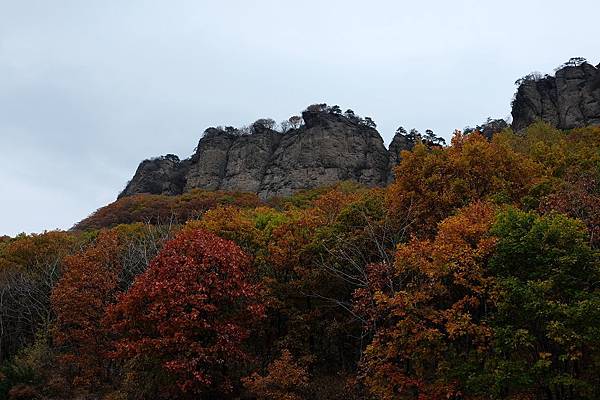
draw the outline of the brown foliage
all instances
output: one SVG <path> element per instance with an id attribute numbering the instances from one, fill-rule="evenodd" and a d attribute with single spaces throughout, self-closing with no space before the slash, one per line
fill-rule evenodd
<path id="1" fill-rule="evenodd" d="M 6 241 L 0 245 L 0 317 L 0 324 L 3 328 L 0 332 L 0 359 L 4 360 L 16 353 L 18 349 L 33 342 L 37 330 L 41 328 L 45 330 L 52 317 L 50 302 L 50 292 L 60 276 L 61 265 L 65 256 L 73 252 L 79 242 L 78 238 L 65 232 L 47 232 L 42 234 L 22 235 Z"/>
<path id="2" fill-rule="evenodd" d="M 178 196 L 155 195 L 145 194 L 124 197 L 107 206 L 100 208 L 90 216 L 75 225 L 74 230 L 85 230 L 107 228 L 122 224 L 128 224 L 138 222 L 156 224 L 162 224 L 170 222 L 179 223 L 198 218 L 206 211 L 221 205 L 230 205 L 243 208 L 257 206 L 261 203 L 255 194 L 245 193 L 211 192 L 197 189 Z"/>
<path id="3" fill-rule="evenodd" d="M 39 398 L 40 396 L 36 389 L 32 386 L 23 384 L 19 384 L 11 388 L 8 394 L 8 400 L 34 400 Z"/>
<path id="4" fill-rule="evenodd" d="M 424 145 L 417 145 L 413 152 L 403 152 L 401 162 L 395 172 L 396 179 L 388 189 L 388 204 L 392 218 L 410 227 L 410 232 L 421 235 L 432 235 L 438 223 L 449 215 L 455 210 L 475 201 L 492 198 L 496 201 L 512 203 L 518 202 L 526 194 L 539 175 L 539 167 L 526 157 L 515 152 L 508 146 L 496 141 L 490 143 L 484 137 L 477 133 L 466 135 L 457 132 L 452 140 L 452 146 L 446 148 L 429 150 Z"/>
<path id="5" fill-rule="evenodd" d="M 571 217 L 579 219 L 586 224 L 590 237 L 590 243 L 593 247 L 600 248 L 600 184 L 595 176 L 588 174 L 569 174 L 564 181 L 560 183 L 558 189 L 544 198 L 541 202 L 539 209 L 543 212 L 549 212 L 553 211 L 562 213 Z"/>
<path id="6" fill-rule="evenodd" d="M 117 291 L 118 275 L 121 267 L 118 259 L 119 243 L 115 232 L 101 232 L 95 243 L 80 253 L 65 258 L 65 271 L 52 293 L 52 305 L 56 318 L 52 331 L 55 345 L 59 347 L 61 354 L 58 359 L 62 372 L 69 383 L 75 386 L 92 388 L 107 380 L 107 366 L 105 361 L 108 340 L 101 323 L 106 307 L 115 301 Z"/>
<path id="7" fill-rule="evenodd" d="M 435 240 L 414 240 L 399 247 L 396 256 L 396 263 L 392 271 L 382 274 L 381 268 L 374 268 L 370 288 L 357 291 L 358 305 L 367 309 L 356 309 L 371 321 L 371 326 L 375 327 L 374 341 L 367 347 L 361 366 L 362 381 L 373 395 L 382 399 L 441 399 L 451 398 L 460 391 L 455 382 L 447 379 L 448 371 L 456 363 L 461 363 L 460 357 L 466 357 L 485 348 L 491 335 L 491 329 L 481 322 L 489 299 L 489 281 L 484 272 L 484 262 L 490 255 L 495 242 L 487 233 L 493 220 L 494 209 L 485 203 L 475 203 L 441 223 Z"/>
<path id="8" fill-rule="evenodd" d="M 251 394 L 255 395 L 260 400 L 301 400 L 306 399 L 306 391 L 308 387 L 309 379 L 309 375 L 305 367 L 301 365 L 296 361 L 288 350 L 284 350 L 279 358 L 272 362 L 268 367 L 266 376 L 262 376 L 256 373 L 242 381 Z"/>

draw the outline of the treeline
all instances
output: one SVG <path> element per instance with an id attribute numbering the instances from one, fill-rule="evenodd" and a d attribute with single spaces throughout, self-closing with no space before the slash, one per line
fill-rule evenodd
<path id="1" fill-rule="evenodd" d="M 122 224 L 129 224 L 138 222 L 147 223 L 154 225 L 181 224 L 187 221 L 200 218 L 204 212 L 219 206 L 235 206 L 243 208 L 256 207 L 262 204 L 256 194 L 218 191 L 211 192 L 195 189 L 178 196 L 168 196 L 147 194 L 126 196 L 106 206 L 99 209 L 89 216 L 75 225 L 73 229 L 79 231 L 84 231 L 112 227 Z"/>
<path id="2" fill-rule="evenodd" d="M 257 203 L 256 197 L 199 191 L 179 197 L 141 196 L 126 198 L 95 214 L 73 232 L 54 232 L 0 239 L 0 355 L 2 359 L 0 397 L 12 399 L 288 399 L 595 399 L 600 397 L 600 179 L 600 127 L 562 132 L 540 123 L 517 135 L 508 130 L 487 141 L 480 133 L 456 133 L 448 147 L 418 142 L 411 152 L 403 152 L 393 183 L 386 189 L 367 189 L 351 183 L 301 193 L 267 203 Z"/>
<path id="3" fill-rule="evenodd" d="M 225 134 L 239 136 L 249 135 L 267 130 L 282 133 L 286 133 L 304 126 L 305 122 L 303 116 L 306 113 L 322 113 L 342 116 L 352 123 L 361 125 L 375 129 L 377 125 L 371 117 L 362 117 L 354 112 L 351 108 L 343 112 L 341 107 L 337 105 L 330 106 L 325 103 L 317 103 L 308 106 L 300 115 L 294 115 L 278 123 L 273 118 L 260 118 L 250 124 L 238 128 L 231 126 L 222 126 L 210 127 L 205 130 L 203 134 L 204 137 L 216 134 Z"/>
<path id="4" fill-rule="evenodd" d="M 548 74 L 543 74 L 538 71 L 534 71 L 520 78 L 514 82 L 515 86 L 520 86 L 526 82 L 536 82 L 545 79 L 552 78 L 552 76 Z M 584 64 L 589 64 L 587 59 L 583 57 L 571 57 L 570 59 L 554 69 L 555 73 L 562 69 L 569 67 L 578 67 Z"/>

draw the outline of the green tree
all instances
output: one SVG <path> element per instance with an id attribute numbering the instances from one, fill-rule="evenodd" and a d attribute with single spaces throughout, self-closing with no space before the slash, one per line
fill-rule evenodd
<path id="1" fill-rule="evenodd" d="M 537 398 L 560 399 L 595 399 L 600 396 L 598 372 L 600 337 L 600 266 L 598 255 L 590 248 L 585 227 L 579 222 L 560 214 L 550 214 L 546 216 L 511 209 L 501 214 L 490 232 L 498 238 L 495 254 L 490 261 L 489 268 L 497 283 L 498 297 L 495 314 L 490 322 L 495 335 L 494 355 L 489 358 L 487 369 L 494 383 L 496 396 L 503 398 L 524 393 L 533 393 Z"/>

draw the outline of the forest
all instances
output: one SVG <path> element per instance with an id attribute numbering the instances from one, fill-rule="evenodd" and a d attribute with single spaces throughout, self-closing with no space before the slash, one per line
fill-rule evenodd
<path id="1" fill-rule="evenodd" d="M 539 121 L 518 134 L 508 128 L 489 139 L 476 130 L 466 133 L 456 131 L 448 146 L 425 141 L 402 153 L 393 183 L 384 188 L 368 188 L 349 182 L 262 201 L 254 194 L 196 190 L 178 196 L 140 195 L 124 197 L 92 214 L 69 230 L 0 237 L 0 399 L 92 399 L 115 400 L 185 399 L 334 400 L 459 400 L 464 399 L 565 400 L 600 399 L 600 126 L 561 131 Z"/>

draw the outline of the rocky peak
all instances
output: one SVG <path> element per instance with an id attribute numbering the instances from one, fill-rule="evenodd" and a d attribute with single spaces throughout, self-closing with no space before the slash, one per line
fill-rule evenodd
<path id="1" fill-rule="evenodd" d="M 502 132 L 505 129 L 509 128 L 510 126 L 506 120 L 502 119 L 496 119 L 488 118 L 487 121 L 480 125 L 478 125 L 474 128 L 466 127 L 464 131 L 465 135 L 476 131 L 481 133 L 486 139 L 491 140 L 495 134 Z"/>
<path id="2" fill-rule="evenodd" d="M 399 163 L 401 151 L 413 149 L 416 139 L 432 146 L 439 146 L 444 142 L 429 130 L 422 136 L 415 130 L 398 130 L 387 151 L 374 123 L 369 117 L 362 118 L 350 110 L 344 112 L 337 106 L 315 104 L 310 106 L 299 116 L 291 117 L 288 124 L 281 133 L 274 130 L 275 122 L 270 119 L 259 119 L 248 128 L 219 127 L 206 129 L 191 159 L 181 160 L 173 154 L 142 162 L 120 197 L 140 193 L 149 193 L 175 195 L 197 188 L 208 190 L 225 190 L 257 193 L 263 198 L 288 195 L 298 190 L 333 184 L 342 180 L 351 180 L 370 186 L 381 186 L 392 181 L 394 167 Z M 581 59 L 572 59 L 556 71 L 555 76 L 532 74 L 519 81 L 512 109 L 513 129 L 518 131 L 539 120 L 545 121 L 561 129 L 568 129 L 593 124 L 600 124 L 600 65 L 594 66 Z M 478 128 L 487 138 L 508 126 L 504 120 L 490 120 Z"/>
<path id="3" fill-rule="evenodd" d="M 389 155 L 388 167 L 387 184 L 391 183 L 394 179 L 394 169 L 396 165 L 398 165 L 401 159 L 401 152 L 407 150 L 409 151 L 413 149 L 415 145 L 415 141 L 403 128 L 399 128 L 396 132 L 391 142 L 390 143 L 388 151 Z"/>
<path id="4" fill-rule="evenodd" d="M 331 116 L 329 112 L 323 111 L 310 111 L 306 110 L 302 112 L 302 118 L 304 122 L 304 128 L 307 129 L 313 128 L 319 126 L 323 126 L 323 127 L 327 126 Z"/>
<path id="5" fill-rule="evenodd" d="M 226 136 L 230 136 L 230 133 L 226 132 L 224 129 L 220 129 L 215 127 L 208 127 L 204 132 L 202 138 L 207 139 L 209 139 L 215 137 Z"/>
<path id="6" fill-rule="evenodd" d="M 592 65 L 580 59 L 571 59 L 576 61 L 570 61 L 557 70 L 554 76 L 541 76 L 533 74 L 518 81 L 518 87 L 513 104 L 512 112 L 513 120 L 513 129 L 519 131 L 525 128 L 535 121 L 542 120 L 560 129 L 570 129 L 590 125 L 600 125 L 600 67 Z"/>
<path id="7" fill-rule="evenodd" d="M 358 122 L 352 122 L 346 117 L 340 114 L 325 110 L 306 110 L 302 112 L 302 116 L 304 123 L 303 129 L 310 129 L 318 127 L 326 128 L 331 126 L 335 124 L 341 124 L 358 125 Z"/>
<path id="8" fill-rule="evenodd" d="M 329 107 L 324 104 L 316 104 L 307 108 L 302 114 L 304 125 L 283 133 L 272 129 L 274 122 L 268 118 L 259 120 L 246 129 L 238 130 L 230 127 L 222 128 L 208 128 L 199 141 L 195 152 L 190 159 L 181 161 L 167 157 L 143 162 L 121 196 L 142 193 L 177 194 L 196 188 L 208 190 L 226 190 L 258 193 L 262 198 L 288 195 L 297 190 L 329 185 L 344 180 L 352 180 L 370 186 L 386 185 L 390 169 L 389 156 L 382 139 L 370 118 L 363 119 L 349 111 L 345 116 L 337 106 Z"/>
<path id="9" fill-rule="evenodd" d="M 185 183 L 185 174 L 187 171 L 188 160 L 183 162 L 175 155 L 169 154 L 164 156 L 142 161 L 138 167 L 133 179 L 128 184 L 118 198 L 133 194 L 142 193 L 146 193 L 170 195 L 176 195 L 182 193 Z"/>
<path id="10" fill-rule="evenodd" d="M 370 186 L 385 185 L 387 174 L 388 155 L 380 135 L 375 129 L 362 125 L 358 120 L 354 122 L 341 114 L 324 110 L 313 110 L 309 109 L 302 114 L 305 125 L 282 136 L 281 140 L 271 157 L 260 186 L 259 195 L 263 198 L 289 195 L 297 190 L 317 187 L 331 184 L 344 180 L 352 180 Z"/>

